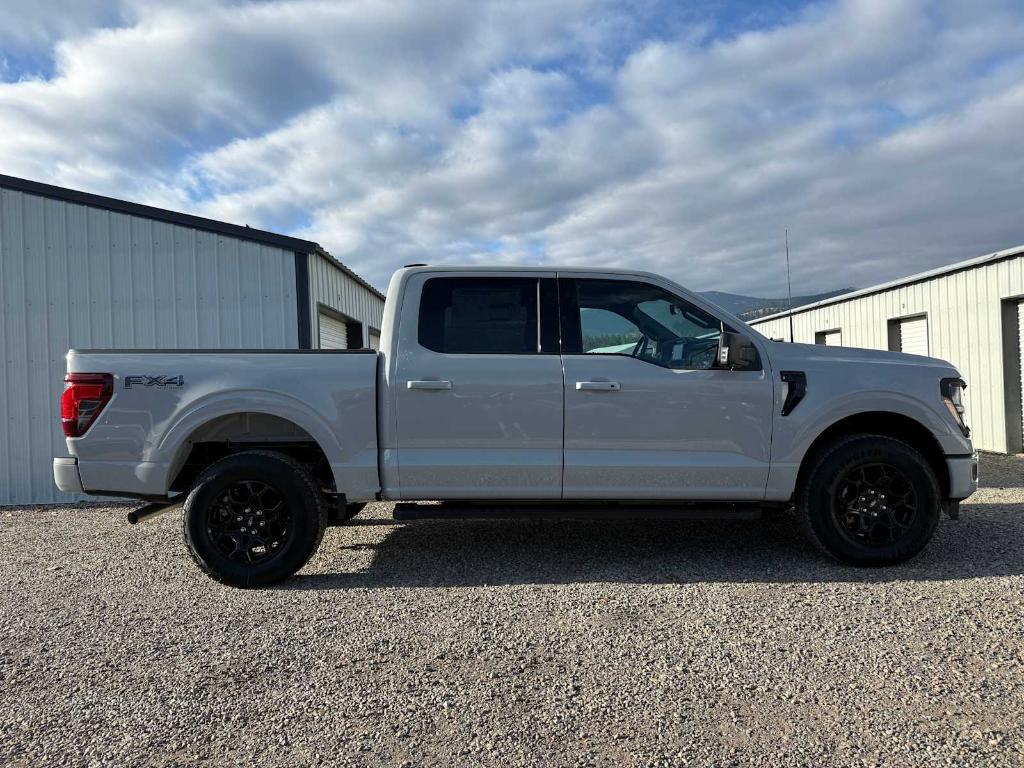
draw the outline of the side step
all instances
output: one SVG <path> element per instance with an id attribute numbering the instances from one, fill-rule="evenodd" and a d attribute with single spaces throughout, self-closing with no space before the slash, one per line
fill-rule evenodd
<path id="1" fill-rule="evenodd" d="M 514 519 L 518 518 L 549 519 L 611 520 L 661 519 L 670 520 L 760 520 L 763 515 L 762 505 L 752 504 L 724 503 L 688 504 L 637 504 L 529 503 L 492 503 L 451 501 L 436 503 L 396 502 L 393 509 L 393 518 L 402 522 L 423 519 Z"/>

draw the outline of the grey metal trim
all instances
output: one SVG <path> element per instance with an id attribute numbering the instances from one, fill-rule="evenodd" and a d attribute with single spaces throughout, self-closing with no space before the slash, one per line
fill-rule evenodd
<path id="1" fill-rule="evenodd" d="M 299 349 L 311 349 L 311 332 L 310 297 L 308 253 L 301 251 L 295 251 L 295 275 L 298 345 Z"/>

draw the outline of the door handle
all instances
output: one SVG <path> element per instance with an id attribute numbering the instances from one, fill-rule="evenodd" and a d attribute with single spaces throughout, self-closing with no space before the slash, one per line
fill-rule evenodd
<path id="1" fill-rule="evenodd" d="M 410 390 L 440 391 L 452 389 L 452 382 L 449 380 L 409 380 L 406 387 Z"/>
<path id="2" fill-rule="evenodd" d="M 577 381 L 574 388 L 578 391 L 619 391 L 621 388 L 619 382 L 607 381 Z"/>

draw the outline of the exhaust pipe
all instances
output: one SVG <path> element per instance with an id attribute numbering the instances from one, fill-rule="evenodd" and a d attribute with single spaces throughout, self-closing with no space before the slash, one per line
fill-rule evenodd
<path id="1" fill-rule="evenodd" d="M 166 511 L 170 508 L 176 506 L 181 502 L 176 498 L 171 500 L 153 502 L 138 509 L 132 511 L 127 514 L 127 520 L 129 524 L 135 525 L 149 518 L 153 517 Z"/>

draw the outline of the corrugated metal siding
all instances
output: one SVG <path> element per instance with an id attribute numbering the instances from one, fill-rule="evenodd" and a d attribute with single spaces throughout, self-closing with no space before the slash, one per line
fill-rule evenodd
<path id="1" fill-rule="evenodd" d="M 363 339 L 364 345 L 368 328 L 380 330 L 382 322 L 384 301 L 373 292 L 359 284 L 326 258 L 318 254 L 310 254 L 308 258 L 310 305 L 310 316 L 315 324 L 320 314 L 319 306 L 323 305 L 345 316 L 363 324 Z M 317 347 L 317 334 L 314 330 L 312 341 L 312 346 Z"/>
<path id="2" fill-rule="evenodd" d="M 59 397 L 63 387 L 64 355 L 68 348 L 181 347 L 294 348 L 298 345 L 294 253 L 286 250 L 162 222 L 0 188 L 0 357 L 4 368 L 0 384 L 0 505 L 72 500 L 52 485 L 51 457 L 67 453 L 59 421 Z"/>
<path id="3" fill-rule="evenodd" d="M 1024 254 L 860 297 L 795 313 L 793 319 L 796 342 L 813 343 L 816 332 L 841 328 L 844 346 L 884 349 L 888 348 L 888 320 L 925 313 L 928 318 L 928 343 L 930 355 L 953 362 L 969 384 L 965 399 L 975 445 L 982 450 L 1007 451 L 1007 414 L 1004 387 L 1001 314 L 1003 300 L 1024 296 Z M 784 316 L 751 322 L 760 332 L 772 338 L 789 340 L 789 320 Z"/>

